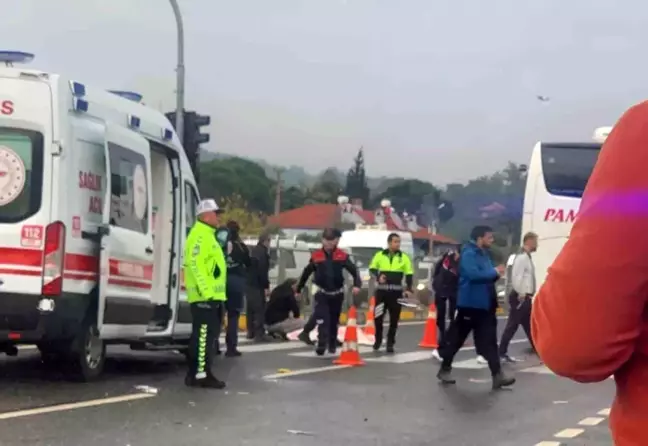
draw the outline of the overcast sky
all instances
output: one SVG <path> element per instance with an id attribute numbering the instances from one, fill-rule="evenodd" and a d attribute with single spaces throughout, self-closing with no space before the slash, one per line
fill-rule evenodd
<path id="1" fill-rule="evenodd" d="M 187 106 L 212 115 L 210 150 L 261 158 L 277 164 L 298 164 L 314 172 L 332 164 L 345 169 L 359 146 L 365 146 L 369 175 L 411 176 L 441 184 L 493 172 L 512 160 L 525 163 L 536 139 L 588 140 L 596 126 L 611 125 L 629 105 L 648 97 L 648 60 L 644 57 L 648 34 L 648 2 L 634 0 L 179 0 L 186 23 Z M 167 0 L 2 0 L 0 35 L 3 47 L 36 53 L 33 67 L 62 73 L 87 83 L 105 87 L 139 90 L 151 106 L 173 108 L 176 41 L 175 22 Z M 550 103 L 538 102 L 536 95 L 550 96 Z"/>

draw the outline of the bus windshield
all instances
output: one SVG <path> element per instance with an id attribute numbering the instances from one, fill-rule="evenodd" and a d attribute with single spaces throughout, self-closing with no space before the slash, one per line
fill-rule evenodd
<path id="1" fill-rule="evenodd" d="M 595 165 L 601 146 L 600 144 L 547 144 L 543 143 L 541 151 L 542 157 L 542 169 L 545 183 L 547 190 L 551 195 L 578 198 L 582 197 L 586 185 Z"/>

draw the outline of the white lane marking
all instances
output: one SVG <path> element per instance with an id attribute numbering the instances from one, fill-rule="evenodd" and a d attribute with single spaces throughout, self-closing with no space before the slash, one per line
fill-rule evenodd
<path id="1" fill-rule="evenodd" d="M 263 379 L 272 380 L 286 377 L 304 375 L 323 372 L 333 370 L 343 369 L 353 367 L 348 365 L 330 365 L 332 366 L 315 367 L 313 368 L 301 369 L 283 373 L 279 373 L 267 375 L 263 376 Z"/>
<path id="2" fill-rule="evenodd" d="M 479 363 L 476 358 L 472 358 L 462 361 L 454 362 L 452 366 L 453 369 L 468 369 L 477 370 L 484 369 L 488 367 L 488 365 Z"/>
<path id="3" fill-rule="evenodd" d="M 519 372 L 527 373 L 542 374 L 552 375 L 556 376 L 560 378 L 565 378 L 558 375 L 556 374 L 550 369 L 544 365 L 538 365 L 540 366 L 536 366 L 519 370 Z M 614 378 L 615 377 L 611 376 L 607 380 L 613 380 Z M 602 415 L 604 414 L 600 414 L 598 415 Z"/>
<path id="4" fill-rule="evenodd" d="M 267 352 L 276 351 L 293 350 L 307 347 L 303 343 L 299 342 L 283 342 L 281 343 L 255 344 L 239 346 L 239 350 L 244 353 L 247 352 L 251 353 L 258 352 Z"/>
<path id="5" fill-rule="evenodd" d="M 422 351 L 401 353 L 378 358 L 362 358 L 368 362 L 391 363 L 403 364 L 432 359 L 433 350 Z M 338 365 L 319 367 L 304 369 L 300 369 L 290 372 L 267 375 L 263 376 L 263 379 L 271 380 L 294 376 L 324 372 L 343 368 L 347 368 L 350 366 Z M 476 362 L 476 359 L 465 361 L 461 361 L 454 364 L 452 368 L 459 366 L 458 368 L 472 368 L 470 367 L 462 367 L 463 363 L 471 364 L 472 361 Z M 311 356 L 313 352 L 292 353 L 293 356 Z M 513 339 L 510 344 L 515 344 L 525 342 L 529 342 L 525 339 Z M 468 346 L 460 349 L 460 351 L 475 351 L 475 346 Z M 480 365 L 479 369 L 487 367 L 487 365 Z M 365 348 L 360 346 L 360 353 Z"/>
<path id="6" fill-rule="evenodd" d="M 329 359 L 333 357 L 329 355 L 317 356 L 312 348 L 307 351 L 296 352 L 288 353 L 289 356 L 298 357 L 306 357 L 325 358 L 328 356 Z M 369 353 L 373 351 L 373 347 L 362 346 L 362 345 L 358 347 L 360 354 L 365 354 Z M 363 358 L 368 360 L 370 358 Z"/>
<path id="7" fill-rule="evenodd" d="M 600 410 L 597 414 L 603 416 L 609 416 L 610 414 L 610 408 L 608 408 Z"/>
<path id="8" fill-rule="evenodd" d="M 554 437 L 559 438 L 574 438 L 583 433 L 585 429 L 582 429 L 568 428 L 554 434 Z"/>
<path id="9" fill-rule="evenodd" d="M 422 350 L 413 352 L 399 353 L 392 355 L 384 356 L 377 358 L 364 358 L 367 362 L 390 363 L 401 364 L 410 363 L 427 360 L 434 358 L 433 350 Z M 481 364 L 477 363 L 476 358 L 453 362 L 453 368 L 464 369 L 483 369 L 488 367 L 487 364 Z M 474 350 L 474 346 L 468 346 L 460 349 L 461 352 Z M 518 343 L 527 342 L 527 339 L 517 339 L 511 341 L 511 344 Z"/>
<path id="10" fill-rule="evenodd" d="M 536 444 L 535 446 L 561 446 L 561 444 L 560 442 L 552 441 L 543 441 L 541 442 Z"/>
<path id="11" fill-rule="evenodd" d="M 582 426 L 595 426 L 599 424 L 606 419 L 603 417 L 587 417 L 580 421 L 578 424 Z"/>
<path id="12" fill-rule="evenodd" d="M 528 373 L 543 374 L 555 375 L 553 371 L 552 371 L 544 365 L 539 365 L 541 366 L 536 366 L 520 370 L 520 372 Z"/>
<path id="13" fill-rule="evenodd" d="M 10 412 L 0 413 L 0 420 L 4 420 L 23 417 L 32 416 L 51 413 L 105 405 L 127 402 L 156 397 L 152 394 L 137 393 L 137 394 L 125 395 L 121 396 L 90 400 L 44 407 L 16 411 Z"/>
<path id="14" fill-rule="evenodd" d="M 402 364 L 431 359 L 433 358 L 433 351 L 427 350 L 429 351 L 418 351 L 394 354 L 395 355 L 388 355 L 375 358 L 363 358 L 365 361 L 370 362 L 383 363 Z"/>

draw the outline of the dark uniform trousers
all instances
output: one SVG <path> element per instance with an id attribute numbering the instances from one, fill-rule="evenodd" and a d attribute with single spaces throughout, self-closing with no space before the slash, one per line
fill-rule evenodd
<path id="1" fill-rule="evenodd" d="M 437 325 L 440 335 L 439 344 L 443 345 L 445 343 L 447 336 L 446 324 L 448 318 L 451 326 L 455 316 L 457 297 L 456 295 L 445 295 L 437 294 L 435 297 L 435 303 L 437 311 Z"/>
<path id="2" fill-rule="evenodd" d="M 377 342 L 382 342 L 384 326 L 383 326 L 385 314 L 389 313 L 389 326 L 387 336 L 387 345 L 392 346 L 394 345 L 402 308 L 398 301 L 402 296 L 402 291 L 393 291 L 377 290 L 375 295 L 376 299 L 375 319 L 376 339 Z M 380 313 L 378 311 L 381 304 L 384 310 Z"/>
<path id="3" fill-rule="evenodd" d="M 260 288 L 248 285 L 246 292 L 246 311 L 247 335 L 250 339 L 254 338 L 258 339 L 263 338 L 265 331 L 265 305 L 266 307 L 265 291 Z"/>
<path id="4" fill-rule="evenodd" d="M 202 379 L 208 376 L 212 376 L 211 366 L 213 355 L 213 349 L 215 338 L 220 331 L 223 314 L 223 302 L 212 301 L 204 302 L 192 303 L 190 307 L 192 316 L 192 331 L 189 348 L 189 377 L 198 379 Z"/>
<path id="5" fill-rule="evenodd" d="M 344 297 L 344 293 L 330 294 L 326 294 L 319 292 L 314 295 L 315 306 L 312 318 L 318 327 L 318 348 L 324 348 L 328 347 L 329 351 L 334 351 L 337 346 L 337 338 L 338 328 Z"/>
<path id="6" fill-rule="evenodd" d="M 530 297 L 525 298 L 521 303 L 518 298 L 518 294 L 513 290 L 509 295 L 509 313 L 507 323 L 501 339 L 499 350 L 500 357 L 507 354 L 509 345 L 517 330 L 520 325 L 522 326 L 530 342 L 532 348 L 535 350 L 530 329 L 531 321 L 532 302 Z"/>
<path id="7" fill-rule="evenodd" d="M 473 331 L 476 350 L 480 354 L 487 360 L 491 374 L 494 376 L 501 371 L 501 366 L 498 353 L 497 340 L 497 319 L 495 309 L 488 310 L 469 308 L 459 308 L 455 320 L 453 321 L 447 334 L 447 340 L 445 344 L 440 346 L 440 355 L 443 359 L 442 368 L 447 370 L 451 369 L 452 362 L 457 352 L 461 349 L 470 333 Z"/>

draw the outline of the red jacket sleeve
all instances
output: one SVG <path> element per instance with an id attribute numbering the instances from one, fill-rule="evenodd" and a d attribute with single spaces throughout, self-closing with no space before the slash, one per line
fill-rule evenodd
<path id="1" fill-rule="evenodd" d="M 533 339 L 540 356 L 547 366 L 558 374 L 583 382 L 601 381 L 613 374 L 628 361 L 635 350 L 637 340 L 643 328 L 644 309 L 648 295 L 648 101 L 628 110 L 616 125 L 605 143 L 585 192 L 580 210 L 569 239 L 554 263 L 549 269 L 547 277 L 533 304 L 532 329 Z"/>

